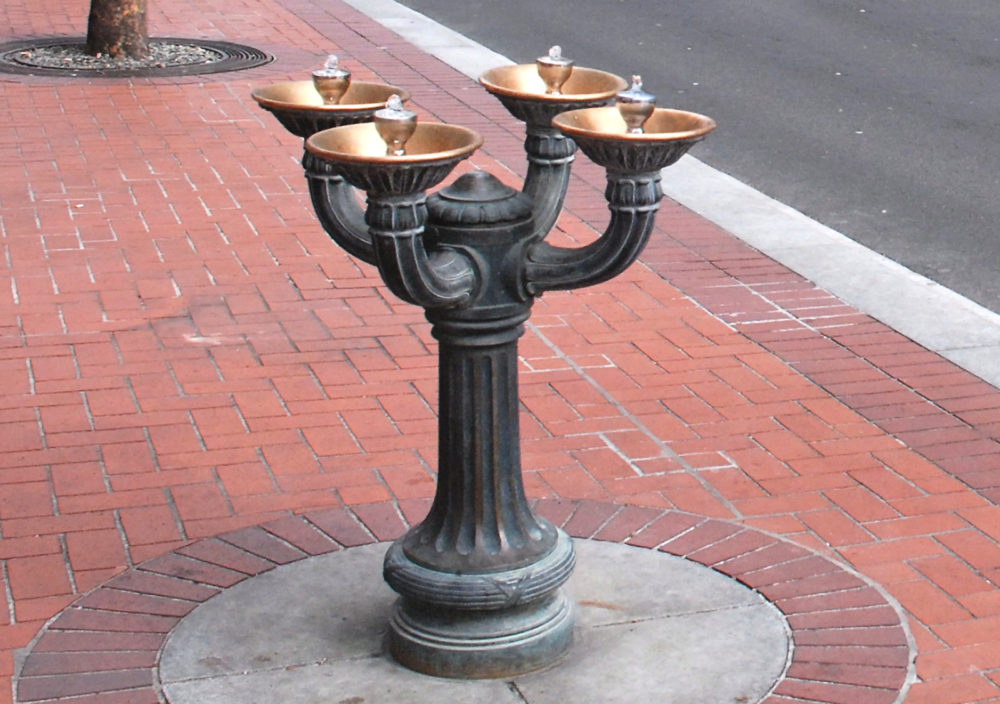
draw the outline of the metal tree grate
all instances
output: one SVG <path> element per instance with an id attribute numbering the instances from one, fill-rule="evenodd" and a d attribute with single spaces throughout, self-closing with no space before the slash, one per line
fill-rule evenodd
<path id="1" fill-rule="evenodd" d="M 86 40 L 78 37 L 56 37 L 22 40 L 0 44 L 0 72 L 27 75 L 41 75 L 84 78 L 153 77 L 185 76 L 226 72 L 248 69 L 270 63 L 274 57 L 253 47 L 222 41 L 185 38 L 149 38 L 150 48 L 168 56 L 171 48 L 177 48 L 178 59 L 155 59 L 151 62 L 129 63 L 118 62 L 113 66 L 98 62 L 86 65 L 79 61 L 68 61 L 63 65 L 52 65 L 52 51 L 64 50 L 67 54 L 81 54 Z M 45 60 L 36 59 L 34 52 L 47 49 Z"/>

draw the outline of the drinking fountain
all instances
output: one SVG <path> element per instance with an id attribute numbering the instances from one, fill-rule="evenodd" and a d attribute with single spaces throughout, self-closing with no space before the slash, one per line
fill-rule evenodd
<path id="1" fill-rule="evenodd" d="M 618 76 L 575 66 L 555 48 L 534 64 L 501 67 L 485 73 L 479 82 L 526 125 L 527 178 L 520 192 L 482 170 L 467 173 L 432 195 L 426 194 L 484 143 L 480 135 L 464 127 L 420 121 L 396 99 L 371 112 L 371 122 L 343 125 L 305 135 L 300 121 L 288 127 L 287 113 L 350 110 L 354 83 L 333 106 L 300 87 L 256 91 L 255 98 L 294 133 L 307 137 L 304 165 L 318 219 L 332 239 L 353 255 L 375 266 L 394 295 L 423 308 L 439 347 L 438 479 L 435 496 L 427 517 L 387 549 L 383 573 L 387 584 L 400 595 L 389 621 L 388 650 L 399 663 L 425 674 L 460 678 L 507 677 L 549 666 L 568 653 L 573 637 L 573 606 L 562 588 L 572 573 L 575 557 L 570 537 L 531 511 L 522 484 L 520 453 L 517 345 L 535 299 L 546 291 L 590 286 L 612 278 L 635 261 L 649 237 L 660 198 L 660 172 L 713 130 L 716 123 L 702 115 L 656 107 L 636 76 L 631 88 Z M 560 247 L 545 241 L 562 208 L 576 147 L 606 170 L 610 221 L 600 238 L 580 247 Z M 351 193 L 347 184 L 366 193 L 364 212 Z"/>

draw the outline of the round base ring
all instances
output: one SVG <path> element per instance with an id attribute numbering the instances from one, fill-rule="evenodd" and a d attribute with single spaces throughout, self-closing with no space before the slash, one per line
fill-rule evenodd
<path id="1" fill-rule="evenodd" d="M 545 599 L 511 609 L 467 612 L 420 607 L 404 599 L 398 601 L 389 626 L 389 652 L 397 662 L 415 671 L 440 677 L 472 679 L 509 677 L 542 669 L 558 661 L 569 649 L 573 640 L 573 611 L 571 603 L 562 590 L 558 590 Z"/>

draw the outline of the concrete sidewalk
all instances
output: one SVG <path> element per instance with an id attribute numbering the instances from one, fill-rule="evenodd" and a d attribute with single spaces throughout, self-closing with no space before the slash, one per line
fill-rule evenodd
<path id="1" fill-rule="evenodd" d="M 436 350 L 420 311 L 389 295 L 373 270 L 339 251 L 316 224 L 300 169 L 301 143 L 252 103 L 252 88 L 304 75 L 332 51 L 361 78 L 406 86 L 421 117 L 465 125 L 484 134 L 486 145 L 458 169 L 482 168 L 515 185 L 523 173 L 522 128 L 475 82 L 339 0 L 247 0 L 222 6 L 198 0 L 151 2 L 153 35 L 201 37 L 249 43 L 278 57 L 262 69 L 194 78 L 93 80 L 0 76 L 0 379 L 0 548 L 7 608 L 0 612 L 0 701 L 157 702 L 156 662 L 165 634 L 193 607 L 247 577 L 313 554 L 392 538 L 421 517 L 435 486 Z M 577 535 L 686 554 L 756 587 L 789 617 L 799 658 L 766 701 L 943 704 L 1000 701 L 1000 391 L 773 261 L 691 211 L 664 200 L 654 236 L 640 263 L 612 282 L 572 293 L 547 294 L 536 307 L 520 350 L 524 482 L 545 513 Z M 555 242 L 587 242 L 605 226 L 604 174 L 580 156 Z M 84 32 L 86 5 L 41 0 L 0 7 L 2 40 Z M 834 587 L 797 569 L 818 559 L 857 580 Z M 807 618 L 795 619 L 793 602 L 814 596 Z M 723 562 L 753 557 L 755 568 L 725 571 Z M 851 598 L 877 592 L 882 606 Z"/>

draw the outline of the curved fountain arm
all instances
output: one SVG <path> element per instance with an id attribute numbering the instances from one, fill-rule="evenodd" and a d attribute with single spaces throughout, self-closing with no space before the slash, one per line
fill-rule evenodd
<path id="1" fill-rule="evenodd" d="M 302 161 L 314 209 L 322 226 L 329 236 L 350 254 L 370 264 L 375 264 L 375 256 L 374 247 L 365 222 L 364 212 L 355 195 L 357 191 L 337 174 L 330 163 L 306 151 Z"/>
<path id="2" fill-rule="evenodd" d="M 526 284 L 529 291 L 539 293 L 548 290 L 563 290 L 592 285 L 608 280 L 625 270 L 639 255 L 647 242 L 662 195 L 660 187 L 660 172 L 622 173 L 608 170 L 606 195 L 611 213 L 611 219 L 603 235 L 593 242 L 578 248 L 557 247 L 542 241 L 536 242 L 529 250 L 525 273 Z"/>
<path id="3" fill-rule="evenodd" d="M 427 251 L 423 236 L 427 215 L 425 192 L 405 195 L 369 195 L 367 210 L 365 214 L 374 249 L 374 261 L 383 279 L 393 293 L 402 299 L 429 309 L 459 308 L 472 300 L 480 286 L 477 270 L 470 257 L 454 249 L 444 248 Z"/>
<path id="4" fill-rule="evenodd" d="M 528 162 L 528 169 L 522 192 L 530 196 L 533 202 L 533 214 L 536 230 L 540 234 L 548 233 L 555 224 L 562 208 L 570 177 L 572 164 L 577 147 L 574 141 L 554 128 L 546 126 L 538 126 L 528 123 L 524 145 Z"/>

